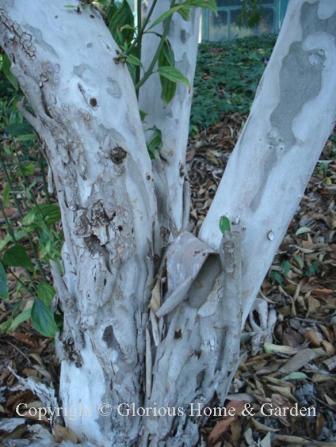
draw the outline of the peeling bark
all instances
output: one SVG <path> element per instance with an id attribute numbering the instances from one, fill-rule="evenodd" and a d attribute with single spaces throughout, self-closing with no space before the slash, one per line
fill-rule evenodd
<path id="1" fill-rule="evenodd" d="M 153 235 L 155 223 L 156 205 L 152 180 L 152 169 L 146 146 L 133 85 L 126 66 L 114 62 L 117 48 L 98 12 L 91 8 L 84 8 L 81 13 L 66 8 L 62 0 L 54 1 L 34 0 L 27 6 L 24 1 L 2 1 L 0 12 L 0 43 L 12 60 L 12 69 L 31 104 L 32 112 L 24 110 L 24 114 L 45 142 L 61 209 L 65 241 L 63 252 L 64 275 L 54 269 L 54 279 L 64 312 L 64 328 L 58 344 L 62 362 L 60 392 L 64 408 L 70 412 L 88 405 L 93 413 L 91 418 L 65 416 L 66 424 L 83 437 L 102 445 L 106 442 L 125 446 L 136 439 L 139 429 L 140 418 L 106 418 L 99 416 L 98 407 L 103 402 L 134 401 L 138 406 L 142 402 L 141 379 L 144 370 L 145 332 L 147 316 L 147 305 L 153 274 Z"/>
<path id="2" fill-rule="evenodd" d="M 240 288 L 241 276 L 240 241 L 241 233 L 240 228 L 234 228 L 232 232 L 225 233 L 219 255 L 190 233 L 182 233 L 168 249 L 167 256 L 167 277 L 168 289 L 163 304 L 155 313 L 159 317 L 158 326 L 162 328 L 159 335 L 160 341 L 155 354 L 155 361 L 153 365 L 153 382 L 150 396 L 146 401 L 146 407 L 181 408 L 183 414 L 177 415 L 170 414 L 165 417 L 146 417 L 144 421 L 146 436 L 150 435 L 151 446 L 169 446 L 196 445 L 199 439 L 199 426 L 207 417 L 195 417 L 190 411 L 190 403 L 201 408 L 213 401 L 216 394 L 219 402 L 223 402 L 234 374 L 239 363 L 239 353 L 241 318 Z"/>

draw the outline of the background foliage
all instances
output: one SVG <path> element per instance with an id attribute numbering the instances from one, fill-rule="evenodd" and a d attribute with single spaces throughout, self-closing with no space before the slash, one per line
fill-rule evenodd
<path id="1" fill-rule="evenodd" d="M 47 165 L 43 150 L 43 146 L 32 128 L 17 109 L 22 96 L 15 80 L 10 73 L 8 59 L 2 54 L 0 58 L 1 69 L 0 78 L 0 132 L 1 138 L 0 161 L 0 189 L 1 193 L 0 208 L 0 298 L 5 309 L 0 326 L 0 332 L 14 331 L 22 322 L 31 319 L 33 327 L 45 336 L 53 336 L 57 329 L 52 308 L 52 302 L 55 292 L 51 284 L 49 269 L 49 260 L 59 260 L 62 237 L 59 225 L 60 211 L 55 199 L 48 191 L 47 182 Z"/>
<path id="2" fill-rule="evenodd" d="M 265 35 L 260 37 L 250 37 L 217 44 L 209 43 L 200 45 L 194 87 L 194 96 L 191 117 L 191 124 L 199 129 L 215 124 L 225 112 L 233 112 L 248 113 L 252 101 L 258 84 L 272 51 L 277 36 L 271 35 Z"/>

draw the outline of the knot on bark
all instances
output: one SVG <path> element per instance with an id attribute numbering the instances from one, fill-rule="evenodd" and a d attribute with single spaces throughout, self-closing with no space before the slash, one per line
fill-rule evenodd
<path id="1" fill-rule="evenodd" d="M 119 146 L 117 146 L 113 148 L 110 153 L 110 158 L 112 162 L 116 164 L 120 164 L 123 162 L 127 155 L 127 153 L 124 149 Z"/>
<path id="2" fill-rule="evenodd" d="M 81 355 L 78 351 L 76 347 L 74 339 L 72 337 L 68 337 L 63 340 L 63 349 L 65 354 L 68 361 L 75 363 L 76 367 L 80 368 L 83 364 L 83 361 Z"/>
<path id="3" fill-rule="evenodd" d="M 91 225 L 94 226 L 105 226 L 109 224 L 110 220 L 110 219 L 106 213 L 103 202 L 99 200 L 92 205 L 91 212 Z"/>

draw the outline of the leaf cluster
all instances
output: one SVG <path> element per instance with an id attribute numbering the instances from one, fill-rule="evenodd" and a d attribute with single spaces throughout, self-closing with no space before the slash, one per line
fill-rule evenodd
<path id="1" fill-rule="evenodd" d="M 116 62 L 127 63 L 129 70 L 134 82 L 137 93 L 138 94 L 141 87 L 153 73 L 158 72 L 160 79 L 162 90 L 162 98 L 167 104 L 171 101 L 175 95 L 177 83 L 181 82 L 188 87 L 190 82 L 181 71 L 176 67 L 175 62 L 174 52 L 168 37 L 170 22 L 174 14 L 178 14 L 187 22 L 190 18 L 190 13 L 192 9 L 197 7 L 206 8 L 214 12 L 216 11 L 216 0 L 186 0 L 179 2 L 175 0 L 171 0 L 169 9 L 160 15 L 153 21 L 152 17 L 158 4 L 158 0 L 153 0 L 152 5 L 145 17 L 142 17 L 142 12 L 140 0 L 136 18 L 127 0 L 122 0 L 122 2 L 99 0 L 105 14 L 107 25 L 113 37 L 120 49 L 115 59 Z M 141 61 L 142 44 L 144 35 L 150 33 L 158 38 L 158 46 L 151 62 L 148 67 L 143 67 Z"/>

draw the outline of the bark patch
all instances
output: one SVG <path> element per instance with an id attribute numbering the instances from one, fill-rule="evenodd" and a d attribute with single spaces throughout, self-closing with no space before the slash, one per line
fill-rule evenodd
<path id="1" fill-rule="evenodd" d="M 293 42 L 288 53 L 284 59 L 280 73 L 280 102 L 272 114 L 271 119 L 272 127 L 277 130 L 278 135 L 272 135 L 272 144 L 277 138 L 276 146 L 281 148 L 282 144 L 288 149 L 296 144 L 296 138 L 292 129 L 292 125 L 294 118 L 298 115 L 305 103 L 317 96 L 321 90 L 323 65 L 325 60 L 325 56 L 322 50 L 305 51 L 302 47 L 302 42 Z"/>
<path id="2" fill-rule="evenodd" d="M 96 98 L 92 97 L 94 98 L 90 98 L 90 102 L 89 100 L 91 106 L 93 107 L 97 107 L 98 103 Z"/>
<path id="3" fill-rule="evenodd" d="M 113 329 L 112 326 L 107 326 L 104 331 L 103 336 L 103 340 L 107 345 L 110 348 L 112 348 L 114 339 Z"/>
<path id="4" fill-rule="evenodd" d="M 301 15 L 302 41 L 293 42 L 286 57 L 284 58 L 280 74 L 280 100 L 278 105 L 271 115 L 271 122 L 275 132 L 270 136 L 272 140 L 277 140 L 276 147 L 288 149 L 296 144 L 296 139 L 292 129 L 292 123 L 295 117 L 298 115 L 305 103 L 317 96 L 320 92 L 322 85 L 322 73 L 326 56 L 323 49 L 315 49 L 307 51 L 303 49 L 303 44 L 306 38 L 310 35 L 320 32 L 328 33 L 336 37 L 336 13 L 326 19 L 320 19 L 318 15 L 318 3 L 311 4 L 306 2 L 302 7 Z"/>
<path id="5" fill-rule="evenodd" d="M 127 155 L 127 153 L 124 149 L 119 146 L 117 146 L 113 148 L 110 153 L 110 158 L 112 161 L 114 163 L 119 165 L 120 164 L 123 162 Z"/>

